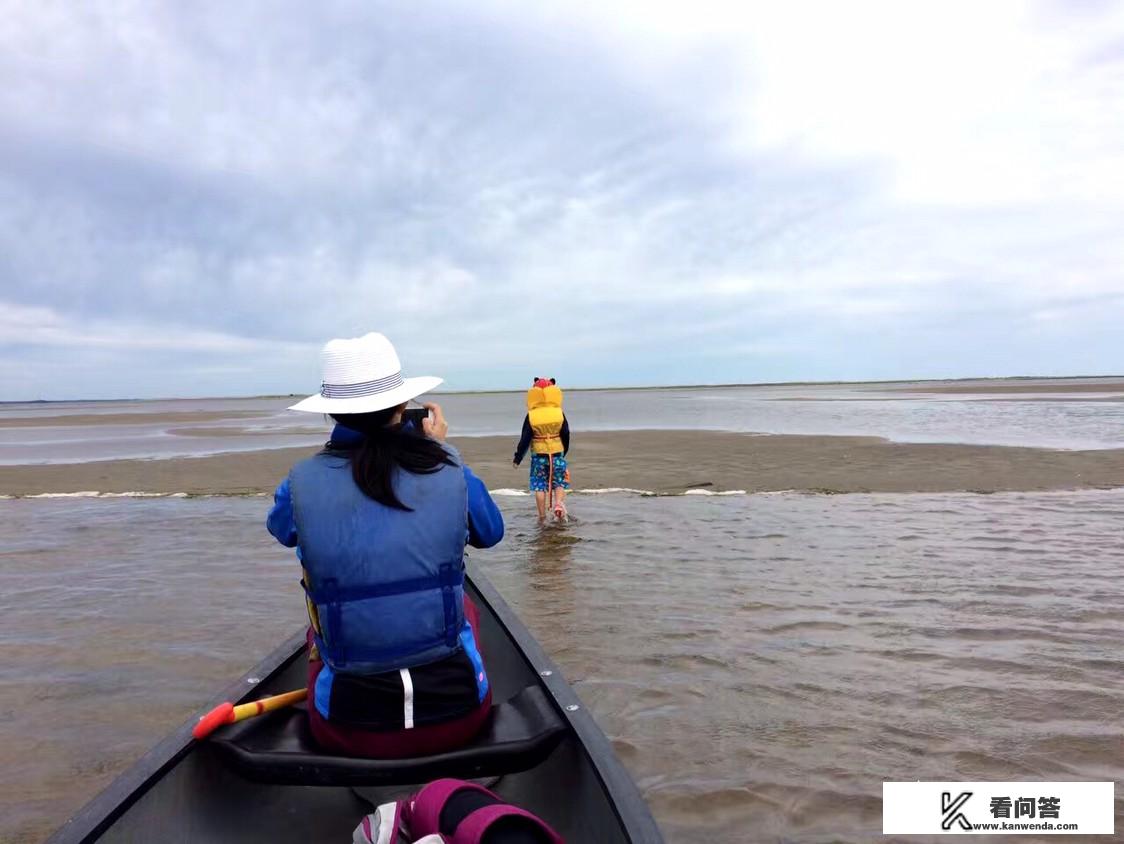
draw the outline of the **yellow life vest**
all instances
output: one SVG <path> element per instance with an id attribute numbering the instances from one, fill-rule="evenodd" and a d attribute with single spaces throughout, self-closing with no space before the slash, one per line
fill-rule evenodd
<path id="1" fill-rule="evenodd" d="M 527 392 L 527 402 L 529 422 L 533 432 L 532 449 L 535 454 L 554 454 L 563 452 L 563 446 L 560 436 L 564 418 L 561 405 L 563 398 L 561 389 L 553 385 L 544 388 L 534 387 Z"/>

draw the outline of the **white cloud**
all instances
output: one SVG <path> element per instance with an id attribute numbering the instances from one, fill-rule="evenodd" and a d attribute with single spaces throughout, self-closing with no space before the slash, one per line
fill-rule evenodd
<path id="1" fill-rule="evenodd" d="M 121 3 L 10 3 L 0 35 L 0 341 L 28 360 L 82 347 L 135 357 L 139 381 L 218 393 L 302 388 L 312 376 L 319 341 L 379 328 L 395 338 L 418 367 L 448 374 L 455 386 L 502 386 L 525 366 L 617 383 L 681 378 L 697 354 L 707 381 L 837 377 L 843 364 L 825 348 L 848 346 L 847 374 L 885 376 L 892 342 L 929 345 L 900 359 L 906 377 L 940 359 L 945 374 L 1076 368 L 1092 358 L 1124 370 L 1124 343 L 1106 327 L 1124 315 L 1124 111 L 1124 9 L 1118 5 L 884 2 L 760 4 L 487 0 L 478 4 L 189 4 Z M 998 357 L 979 353 L 1018 333 L 1041 340 Z M 223 356 L 254 361 L 240 384 L 222 380 Z"/>
<path id="2" fill-rule="evenodd" d="M 727 127 L 729 148 L 750 156 L 773 150 L 837 162 L 866 161 L 886 166 L 894 197 L 909 202 L 988 206 L 1064 199 L 1124 202 L 1124 112 L 1108 105 L 1124 96 L 1118 44 L 1124 29 L 1124 6 L 1107 3 L 1094 14 L 1014 0 L 907 3 L 879 0 L 838 3 L 820 0 L 771 4 L 751 4 L 721 0 L 652 3 L 635 0 L 598 3 L 557 0 L 549 21 L 565 20 L 606 45 L 646 85 L 679 106 L 710 109 L 709 119 Z M 501 2 L 497 5 L 514 15 L 517 4 Z"/>
<path id="3" fill-rule="evenodd" d="M 316 346 L 305 343 L 265 340 L 210 331 L 201 331 L 173 325 L 163 325 L 150 322 L 122 322 L 103 320 L 89 321 L 61 314 L 50 308 L 38 306 L 26 306 L 0 301 L 0 343 L 6 346 L 102 348 L 122 352 L 169 351 L 229 355 L 252 354 L 315 354 Z"/>

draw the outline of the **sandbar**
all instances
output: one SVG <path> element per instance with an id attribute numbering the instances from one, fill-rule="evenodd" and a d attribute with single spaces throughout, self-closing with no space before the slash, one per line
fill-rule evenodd
<path id="1" fill-rule="evenodd" d="M 672 494 L 694 489 L 760 492 L 793 490 L 822 493 L 971 491 L 978 492 L 1061 490 L 1124 487 L 1124 449 L 1076 451 L 978 445 L 896 443 L 873 437 L 760 435 L 706 431 L 644 430 L 575 434 L 569 458 L 575 489 L 626 488 Z M 14 496 L 91 491 L 239 495 L 271 492 L 293 463 L 317 449 L 302 447 L 173 459 L 119 460 L 53 465 L 0 466 L 0 494 Z M 492 488 L 526 488 L 527 462 L 517 469 L 511 465 L 514 436 L 452 439 L 477 474 Z"/>

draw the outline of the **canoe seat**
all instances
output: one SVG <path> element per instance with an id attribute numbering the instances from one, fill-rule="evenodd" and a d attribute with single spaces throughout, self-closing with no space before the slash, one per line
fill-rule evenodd
<path id="1" fill-rule="evenodd" d="M 523 689 L 507 701 L 493 706 L 489 723 L 472 744 L 444 753 L 416 758 L 388 760 L 346 757 L 326 754 L 314 743 L 304 710 L 289 708 L 223 728 L 208 741 L 232 769 L 251 781 L 288 785 L 339 786 L 416 784 L 442 777 L 470 778 L 495 776 L 527 770 L 548 757 L 568 729 L 541 687 L 533 686 Z"/>

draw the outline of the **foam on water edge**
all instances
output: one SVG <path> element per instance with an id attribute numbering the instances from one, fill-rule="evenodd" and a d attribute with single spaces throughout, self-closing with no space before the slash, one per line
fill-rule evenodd
<path id="1" fill-rule="evenodd" d="M 648 490 L 620 487 L 609 487 L 607 488 L 596 488 L 580 490 L 574 490 L 576 494 L 598 495 L 605 494 L 630 494 L 644 496 L 652 496 L 657 493 Z"/>
<path id="2" fill-rule="evenodd" d="M 695 489 L 689 489 L 682 493 L 682 495 L 711 496 L 721 496 L 744 495 L 748 494 L 746 490 L 717 490 Z"/>
<path id="3" fill-rule="evenodd" d="M 674 493 L 663 493 L 651 490 L 622 487 L 609 487 L 605 488 L 576 489 L 570 491 L 571 495 L 631 495 L 643 497 L 717 496 L 742 496 L 748 494 L 746 490 L 713 490 L 697 488 Z M 526 490 L 509 488 L 489 489 L 490 494 L 494 496 L 515 497 L 524 497 L 532 495 Z"/>

